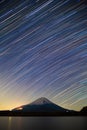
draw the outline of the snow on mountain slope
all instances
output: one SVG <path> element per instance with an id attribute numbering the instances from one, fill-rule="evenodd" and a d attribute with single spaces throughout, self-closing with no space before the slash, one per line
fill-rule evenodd
<path id="1" fill-rule="evenodd" d="M 38 99 L 31 103 L 29 104 L 32 105 L 37 105 L 48 104 L 53 103 L 51 101 L 44 97 L 42 97 Z"/>

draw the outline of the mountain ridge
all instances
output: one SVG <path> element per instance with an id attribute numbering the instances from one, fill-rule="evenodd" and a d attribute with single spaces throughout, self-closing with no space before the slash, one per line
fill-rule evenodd
<path id="1" fill-rule="evenodd" d="M 85 113 L 87 113 L 87 106 L 84 106 L 81 110 L 80 112 Z"/>

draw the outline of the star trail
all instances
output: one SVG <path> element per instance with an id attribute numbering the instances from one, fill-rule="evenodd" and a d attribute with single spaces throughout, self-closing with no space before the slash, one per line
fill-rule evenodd
<path id="1" fill-rule="evenodd" d="M 0 110 L 5 109 L 11 109 L 18 106 L 31 102 L 40 97 L 45 97 L 49 99 L 55 103 L 65 108 L 76 110 L 80 110 L 83 106 L 87 106 L 87 6 L 84 0 L 24 0 L 26 1 L 20 0 L 21 1 L 15 0 L 1 0 L 0 3 Z"/>

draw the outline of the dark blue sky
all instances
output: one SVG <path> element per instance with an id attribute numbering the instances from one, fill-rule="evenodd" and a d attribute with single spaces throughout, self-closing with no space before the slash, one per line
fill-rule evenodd
<path id="1" fill-rule="evenodd" d="M 26 1 L 21 0 L 11 1 L 2 1 L 0 4 L 0 64 L 0 109 L 11 109 L 17 106 L 24 104 L 29 103 L 36 99 L 40 97 L 46 97 L 52 101 L 63 107 L 70 109 L 80 110 L 83 106 L 87 105 L 87 13 L 87 9 L 84 0 L 76 1 L 78 0 L 44 0 L 46 1 L 38 0 L 24 0 Z"/>

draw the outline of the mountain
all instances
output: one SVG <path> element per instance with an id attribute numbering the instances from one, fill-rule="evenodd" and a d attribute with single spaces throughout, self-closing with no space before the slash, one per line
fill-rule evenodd
<path id="1" fill-rule="evenodd" d="M 30 112 L 69 112 L 69 110 L 63 108 L 55 104 L 46 98 L 44 97 L 42 97 L 29 104 L 18 107 L 12 110 L 13 111 L 17 111 Z"/>
<path id="2" fill-rule="evenodd" d="M 80 112 L 85 113 L 87 113 L 87 106 L 86 106 L 82 108 Z"/>

